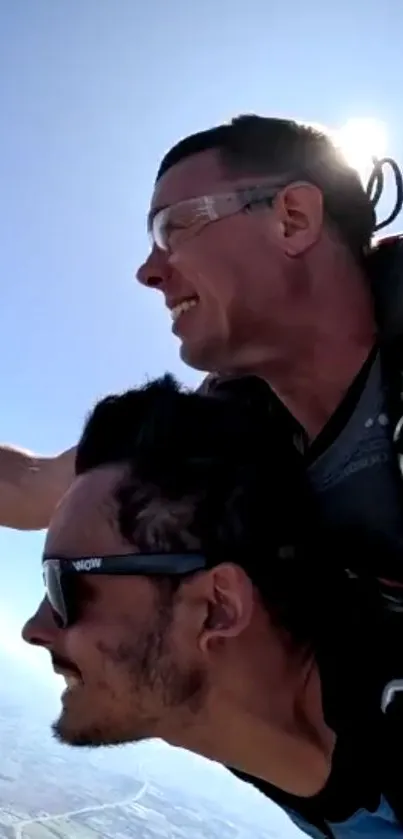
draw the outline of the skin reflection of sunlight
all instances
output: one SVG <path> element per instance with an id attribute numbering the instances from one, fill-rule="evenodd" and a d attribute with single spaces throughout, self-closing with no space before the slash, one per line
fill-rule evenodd
<path id="1" fill-rule="evenodd" d="M 373 157 L 379 158 L 385 156 L 387 144 L 387 134 L 385 124 L 375 119 L 350 119 L 339 129 L 334 132 L 334 139 L 350 166 L 356 169 L 361 177 L 366 178 L 371 170 Z"/>

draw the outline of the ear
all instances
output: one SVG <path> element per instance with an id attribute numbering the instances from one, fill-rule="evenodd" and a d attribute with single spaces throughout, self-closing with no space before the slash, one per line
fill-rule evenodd
<path id="1" fill-rule="evenodd" d="M 300 183 L 292 183 L 280 192 L 276 199 L 275 205 L 277 218 L 280 222 L 279 226 L 283 249 L 288 256 L 293 257 L 301 255 L 311 248 L 318 240 L 322 231 L 324 218 L 323 195 L 320 189 L 313 184 L 302 182 Z"/>
<path id="2" fill-rule="evenodd" d="M 252 582 L 245 572 L 239 566 L 229 563 L 223 563 L 213 569 L 205 575 L 205 602 L 206 606 L 204 622 L 199 637 L 199 644 L 202 651 L 206 652 L 218 643 L 240 635 L 248 626 L 252 617 L 255 599 L 254 588 Z"/>

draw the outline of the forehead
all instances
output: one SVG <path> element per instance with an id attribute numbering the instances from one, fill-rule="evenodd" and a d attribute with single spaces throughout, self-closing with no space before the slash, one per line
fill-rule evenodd
<path id="1" fill-rule="evenodd" d="M 224 167 L 218 149 L 210 149 L 187 157 L 177 163 L 165 172 L 155 185 L 151 203 L 151 211 L 185 200 L 204 195 L 214 194 L 223 191 L 229 191 L 237 187 L 248 186 L 260 180 L 257 176 L 233 174 Z"/>
<path id="2" fill-rule="evenodd" d="M 187 157 L 170 167 L 158 181 L 155 186 L 151 204 L 151 208 L 163 206 L 203 194 L 225 182 L 225 178 L 218 150 L 211 149 Z"/>
<path id="3" fill-rule="evenodd" d="M 128 553 L 133 551 L 133 547 L 128 544 L 119 533 L 117 505 L 115 499 L 115 492 L 119 483 L 124 476 L 124 469 L 120 467 L 102 467 L 78 477 L 65 495 L 51 520 L 46 539 L 45 554 L 69 557 L 103 554 Z"/>

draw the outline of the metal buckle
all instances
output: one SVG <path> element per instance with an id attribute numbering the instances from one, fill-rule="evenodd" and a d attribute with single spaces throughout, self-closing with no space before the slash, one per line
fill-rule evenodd
<path id="1" fill-rule="evenodd" d="M 381 712 L 386 713 L 388 707 L 393 700 L 396 694 L 403 692 L 403 679 L 394 679 L 387 684 L 384 689 L 382 693 L 381 702 Z"/>

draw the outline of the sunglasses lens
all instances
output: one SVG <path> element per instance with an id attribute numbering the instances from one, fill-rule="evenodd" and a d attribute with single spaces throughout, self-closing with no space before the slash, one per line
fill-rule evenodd
<path id="1" fill-rule="evenodd" d="M 61 580 L 61 573 L 58 565 L 49 562 L 44 564 L 44 580 L 47 597 L 53 612 L 56 623 L 60 627 L 66 627 L 68 622 L 68 618 Z"/>

